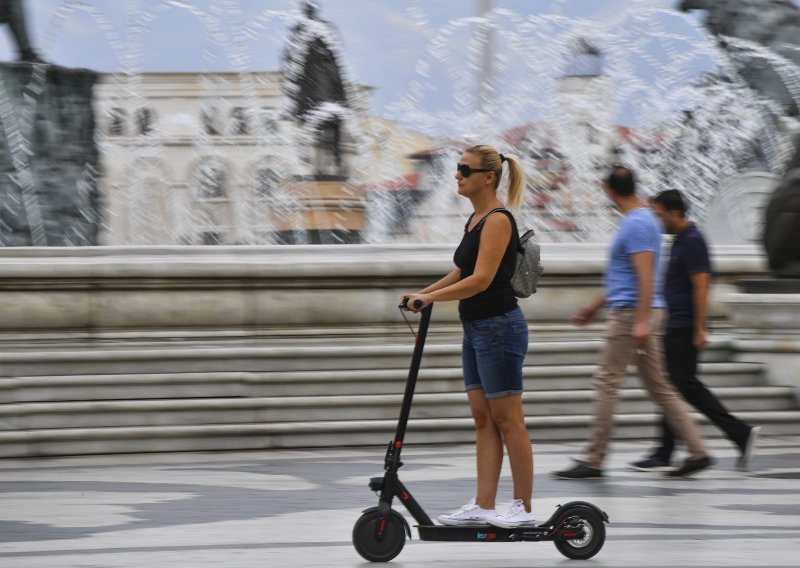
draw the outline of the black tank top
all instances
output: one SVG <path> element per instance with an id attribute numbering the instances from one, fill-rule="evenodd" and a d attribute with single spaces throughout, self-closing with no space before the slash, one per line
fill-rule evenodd
<path id="1" fill-rule="evenodd" d="M 502 211 L 510 217 L 512 228 L 512 233 L 507 247 L 494 278 L 487 289 L 471 297 L 459 301 L 459 315 L 461 320 L 466 322 L 478 320 L 508 313 L 517 307 L 517 299 L 511 286 L 510 279 L 516 265 L 516 257 L 518 246 L 518 236 L 516 224 L 512 214 L 507 209 L 495 209 L 487 214 L 472 230 L 468 230 L 474 212 L 470 217 L 465 226 L 463 238 L 454 254 L 454 264 L 460 268 L 460 280 L 473 275 L 479 249 L 481 231 L 486 218 L 493 213 Z"/>

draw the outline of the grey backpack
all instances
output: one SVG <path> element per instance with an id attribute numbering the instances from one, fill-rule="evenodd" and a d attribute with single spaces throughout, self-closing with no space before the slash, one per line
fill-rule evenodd
<path id="1" fill-rule="evenodd" d="M 534 231 L 532 229 L 525 232 L 519 239 L 519 244 L 515 271 L 510 280 L 511 284 L 516 296 L 522 298 L 528 297 L 537 292 L 537 285 L 540 278 L 544 271 L 541 262 L 541 249 L 540 245 L 536 239 Z"/>
<path id="2" fill-rule="evenodd" d="M 503 208 L 498 208 L 489 212 L 478 224 L 476 228 L 479 232 L 488 216 L 497 211 L 501 211 L 507 213 L 512 222 L 512 232 L 518 236 L 518 251 L 515 270 L 510 279 L 511 286 L 516 296 L 522 298 L 526 298 L 536 293 L 539 280 L 544 271 L 541 262 L 541 247 L 535 237 L 535 233 L 532 229 L 519 236 L 515 220 L 511 212 Z"/>

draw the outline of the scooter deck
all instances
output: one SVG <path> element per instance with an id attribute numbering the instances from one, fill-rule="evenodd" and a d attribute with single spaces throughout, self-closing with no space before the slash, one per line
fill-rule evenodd
<path id="1" fill-rule="evenodd" d="M 516 542 L 523 541 L 532 541 L 553 540 L 553 526 L 536 526 L 515 528 L 511 529 L 488 525 L 460 525 L 456 526 L 440 525 L 417 525 L 418 532 L 421 540 L 433 541 Z M 583 538 L 582 530 L 578 527 L 569 527 L 571 531 L 569 538 Z"/>

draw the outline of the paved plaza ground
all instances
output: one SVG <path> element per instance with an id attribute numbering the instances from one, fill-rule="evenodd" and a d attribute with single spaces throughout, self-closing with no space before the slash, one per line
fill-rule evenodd
<path id="1" fill-rule="evenodd" d="M 213 568 L 353 567 L 372 566 L 358 556 L 351 544 L 351 529 L 361 510 L 378 502 L 365 485 L 370 476 L 382 473 L 383 448 L 351 449 L 99 456 L 0 461 L 0 565 L 4 568 L 105 568 L 128 567 Z M 616 442 L 604 481 L 566 481 L 549 478 L 549 472 L 567 465 L 583 445 L 576 443 L 536 443 L 535 509 L 542 520 L 549 516 L 557 504 L 577 499 L 590 500 L 608 513 L 611 521 L 605 548 L 591 561 L 570 561 L 561 556 L 551 543 L 434 543 L 411 540 L 389 567 L 435 566 L 439 568 L 573 566 L 797 566 L 800 549 L 800 437 L 772 437 L 763 439 L 750 472 L 735 470 L 735 450 L 724 440 L 710 441 L 719 466 L 691 480 L 667 480 L 660 475 L 627 471 L 624 464 L 644 454 L 649 445 L 643 442 Z M 408 439 L 401 476 L 432 517 L 462 504 L 473 495 L 473 449 L 469 446 L 416 446 Z M 510 476 L 504 470 L 499 501 L 510 500 Z"/>

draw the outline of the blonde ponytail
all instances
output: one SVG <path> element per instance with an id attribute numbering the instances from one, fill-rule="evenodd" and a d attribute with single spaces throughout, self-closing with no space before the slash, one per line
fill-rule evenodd
<path id="1" fill-rule="evenodd" d="M 508 208 L 515 211 L 519 209 L 523 200 L 525 184 L 525 173 L 519 160 L 516 156 L 510 155 L 505 155 L 505 160 L 508 164 L 509 172 L 508 190 L 506 204 Z"/>
<path id="2" fill-rule="evenodd" d="M 516 156 L 510 155 L 501 155 L 494 147 L 487 145 L 477 145 L 465 149 L 466 152 L 480 156 L 482 163 L 482 167 L 494 171 L 496 175 L 495 190 L 499 187 L 502 177 L 502 165 L 504 161 L 508 163 L 509 175 L 508 192 L 506 202 L 506 206 L 512 210 L 518 210 L 522 203 L 525 184 L 525 173 L 519 160 Z"/>

